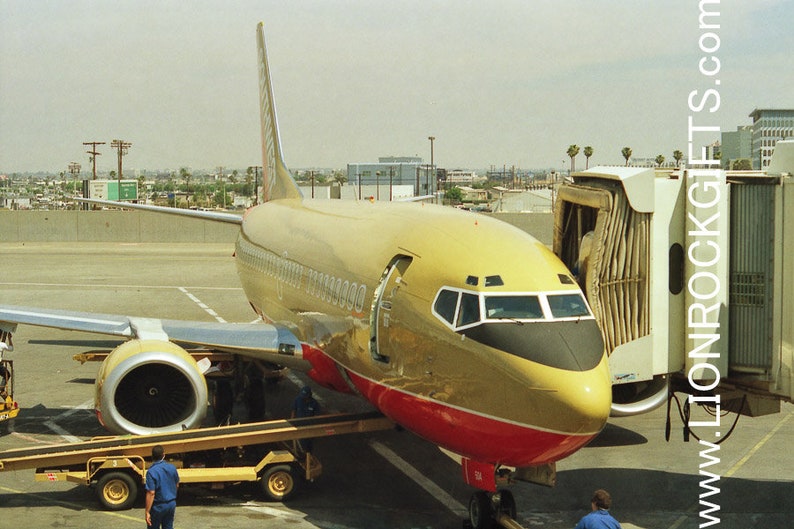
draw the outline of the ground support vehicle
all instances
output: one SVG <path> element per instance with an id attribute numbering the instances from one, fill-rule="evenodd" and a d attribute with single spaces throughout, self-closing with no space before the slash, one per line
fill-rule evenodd
<path id="1" fill-rule="evenodd" d="M 274 501 L 284 500 L 294 493 L 302 479 L 311 481 L 319 477 L 323 466 L 311 454 L 292 447 L 293 442 L 301 439 L 384 430 L 394 427 L 393 422 L 376 412 L 360 414 L 326 415 L 308 418 L 270 421 L 151 435 L 103 437 L 83 442 L 0 451 L 0 471 L 34 468 L 36 481 L 67 481 L 95 487 L 100 504 L 108 510 L 120 510 L 132 507 L 144 482 L 152 447 L 162 445 L 170 461 L 177 466 L 181 484 L 209 484 L 216 487 L 243 482 L 259 482 L 266 497 Z"/>
<path id="2" fill-rule="evenodd" d="M 18 415 L 19 411 L 18 403 L 13 400 L 13 387 L 14 383 L 13 364 L 13 360 L 0 360 L 0 376 L 5 375 L 0 382 L 0 424 L 14 418 Z"/>

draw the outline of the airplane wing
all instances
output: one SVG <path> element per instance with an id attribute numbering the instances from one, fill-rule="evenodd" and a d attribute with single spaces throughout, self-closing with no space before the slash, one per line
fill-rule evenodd
<path id="1" fill-rule="evenodd" d="M 73 197 L 72 200 L 79 202 L 115 208 L 144 210 L 145 211 L 151 211 L 173 215 L 234 224 L 241 225 L 243 219 L 241 215 L 230 213 L 215 211 L 211 211 L 195 210 L 135 203 L 76 197 Z"/>
<path id="2" fill-rule="evenodd" d="M 9 333 L 15 332 L 17 324 L 24 324 L 114 336 L 125 339 L 157 339 L 181 344 L 206 347 L 278 364 L 302 371 L 311 369 L 310 363 L 302 358 L 300 342 L 294 334 L 284 327 L 265 323 L 243 324 L 158 319 L 96 313 L 6 305 L 0 305 L 0 332 Z"/>

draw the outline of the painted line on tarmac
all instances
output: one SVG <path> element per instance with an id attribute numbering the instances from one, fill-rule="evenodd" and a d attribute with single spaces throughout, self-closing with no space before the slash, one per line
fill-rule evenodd
<path id="1" fill-rule="evenodd" d="M 781 419 L 772 430 L 771 430 L 754 446 L 730 469 L 726 473 L 723 477 L 728 478 L 732 476 L 767 442 L 771 439 L 792 416 L 794 412 L 791 412 Z"/>
<path id="2" fill-rule="evenodd" d="M 126 284 L 79 283 L 58 283 L 28 282 L 0 282 L 0 286 L 19 287 L 46 287 L 50 288 L 54 287 L 73 288 L 85 288 L 98 289 L 103 288 L 126 289 L 134 289 L 139 290 L 143 289 L 152 290 L 169 290 L 186 288 L 174 285 L 148 285 Z M 242 287 L 219 287 L 201 286 L 200 285 L 188 287 L 194 290 L 208 290 L 231 291 L 242 291 Z"/>
<path id="3" fill-rule="evenodd" d="M 43 423 L 48 428 L 55 433 L 68 442 L 73 443 L 82 441 L 81 439 L 75 436 L 56 423 L 61 421 L 80 411 L 87 410 L 93 406 L 93 399 L 90 399 L 79 405 L 66 411 L 51 419 Z"/>
<path id="4" fill-rule="evenodd" d="M 736 463 L 722 476 L 723 479 L 732 477 L 755 453 L 775 435 L 794 414 L 794 412 L 789 412 L 786 416 L 779 420 L 777 424 Z M 682 514 L 668 529 L 677 529 L 686 521 L 691 517 Z M 687 512 L 692 514 L 696 513 L 698 505 L 696 504 L 688 508 Z"/>
<path id="5" fill-rule="evenodd" d="M 289 527 L 297 529 L 319 529 L 319 527 L 305 520 L 307 514 L 298 511 L 277 509 L 272 507 L 260 506 L 244 505 L 244 509 L 251 511 L 271 516 L 289 524 Z"/>
<path id="6" fill-rule="evenodd" d="M 85 509 L 85 505 L 60 500 L 56 500 L 46 495 L 28 492 L 23 491 L 2 486 L 0 486 L 0 491 L 8 493 L 28 496 L 42 500 L 42 503 L 48 505 L 57 505 L 76 511 L 81 511 Z M 135 517 L 114 511 L 106 511 L 98 510 L 93 512 L 104 514 L 116 518 L 143 523 L 143 516 L 135 516 Z"/>
<path id="7" fill-rule="evenodd" d="M 201 300 L 191 293 L 184 287 L 179 287 L 178 289 L 187 296 L 187 297 L 220 323 L 227 323 L 217 312 L 201 301 Z"/>
<path id="8" fill-rule="evenodd" d="M 383 457 L 421 487 L 433 497 L 439 501 L 452 512 L 459 516 L 468 517 L 468 509 L 449 494 L 390 449 L 378 441 L 370 441 L 370 446 Z"/>
<path id="9" fill-rule="evenodd" d="M 354 529 L 348 526 L 321 520 L 315 522 L 320 525 L 315 525 L 306 520 L 308 513 L 303 512 L 291 509 L 282 504 L 280 508 L 271 506 L 263 505 L 255 501 L 250 501 L 243 503 L 234 500 L 223 496 L 219 496 L 214 499 L 220 504 L 227 507 L 241 507 L 246 510 L 270 516 L 288 523 L 290 528 L 301 529 L 318 529 L 321 527 L 325 529 Z M 270 523 L 264 526 L 270 526 Z"/>

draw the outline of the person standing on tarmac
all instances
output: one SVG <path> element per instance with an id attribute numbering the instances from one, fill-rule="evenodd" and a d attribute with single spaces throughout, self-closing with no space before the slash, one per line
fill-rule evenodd
<path id="1" fill-rule="evenodd" d="M 145 504 L 145 518 L 148 529 L 173 529 L 179 476 L 175 466 L 164 460 L 164 450 L 161 445 L 157 445 L 152 448 L 152 465 L 146 470 L 145 487 L 146 491 Z"/>
<path id="2" fill-rule="evenodd" d="M 313 417 L 319 413 L 320 406 L 316 399 L 313 397 L 311 388 L 308 386 L 304 386 L 294 401 L 291 416 L 293 418 Z M 307 452 L 311 452 L 313 447 L 313 443 L 311 439 L 303 439 L 298 442 L 303 451 Z"/>
<path id="3" fill-rule="evenodd" d="M 621 529 L 621 524 L 608 512 L 611 505 L 611 497 L 609 493 L 601 488 L 595 491 L 591 500 L 591 512 L 583 517 L 575 527 L 575 529 Z"/>

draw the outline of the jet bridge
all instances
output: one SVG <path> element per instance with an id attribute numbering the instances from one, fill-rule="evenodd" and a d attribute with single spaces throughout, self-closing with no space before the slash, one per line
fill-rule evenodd
<path id="1" fill-rule="evenodd" d="M 780 401 L 794 400 L 794 292 L 794 141 L 779 141 L 768 171 L 726 171 L 708 168 L 666 169 L 627 167 L 600 167 L 572 174 L 572 182 L 561 186 L 555 206 L 554 251 L 578 278 L 602 330 L 613 376 L 613 415 L 629 415 L 650 410 L 666 401 L 669 387 L 702 396 L 719 394 L 722 409 L 757 415 L 780 411 Z"/>

